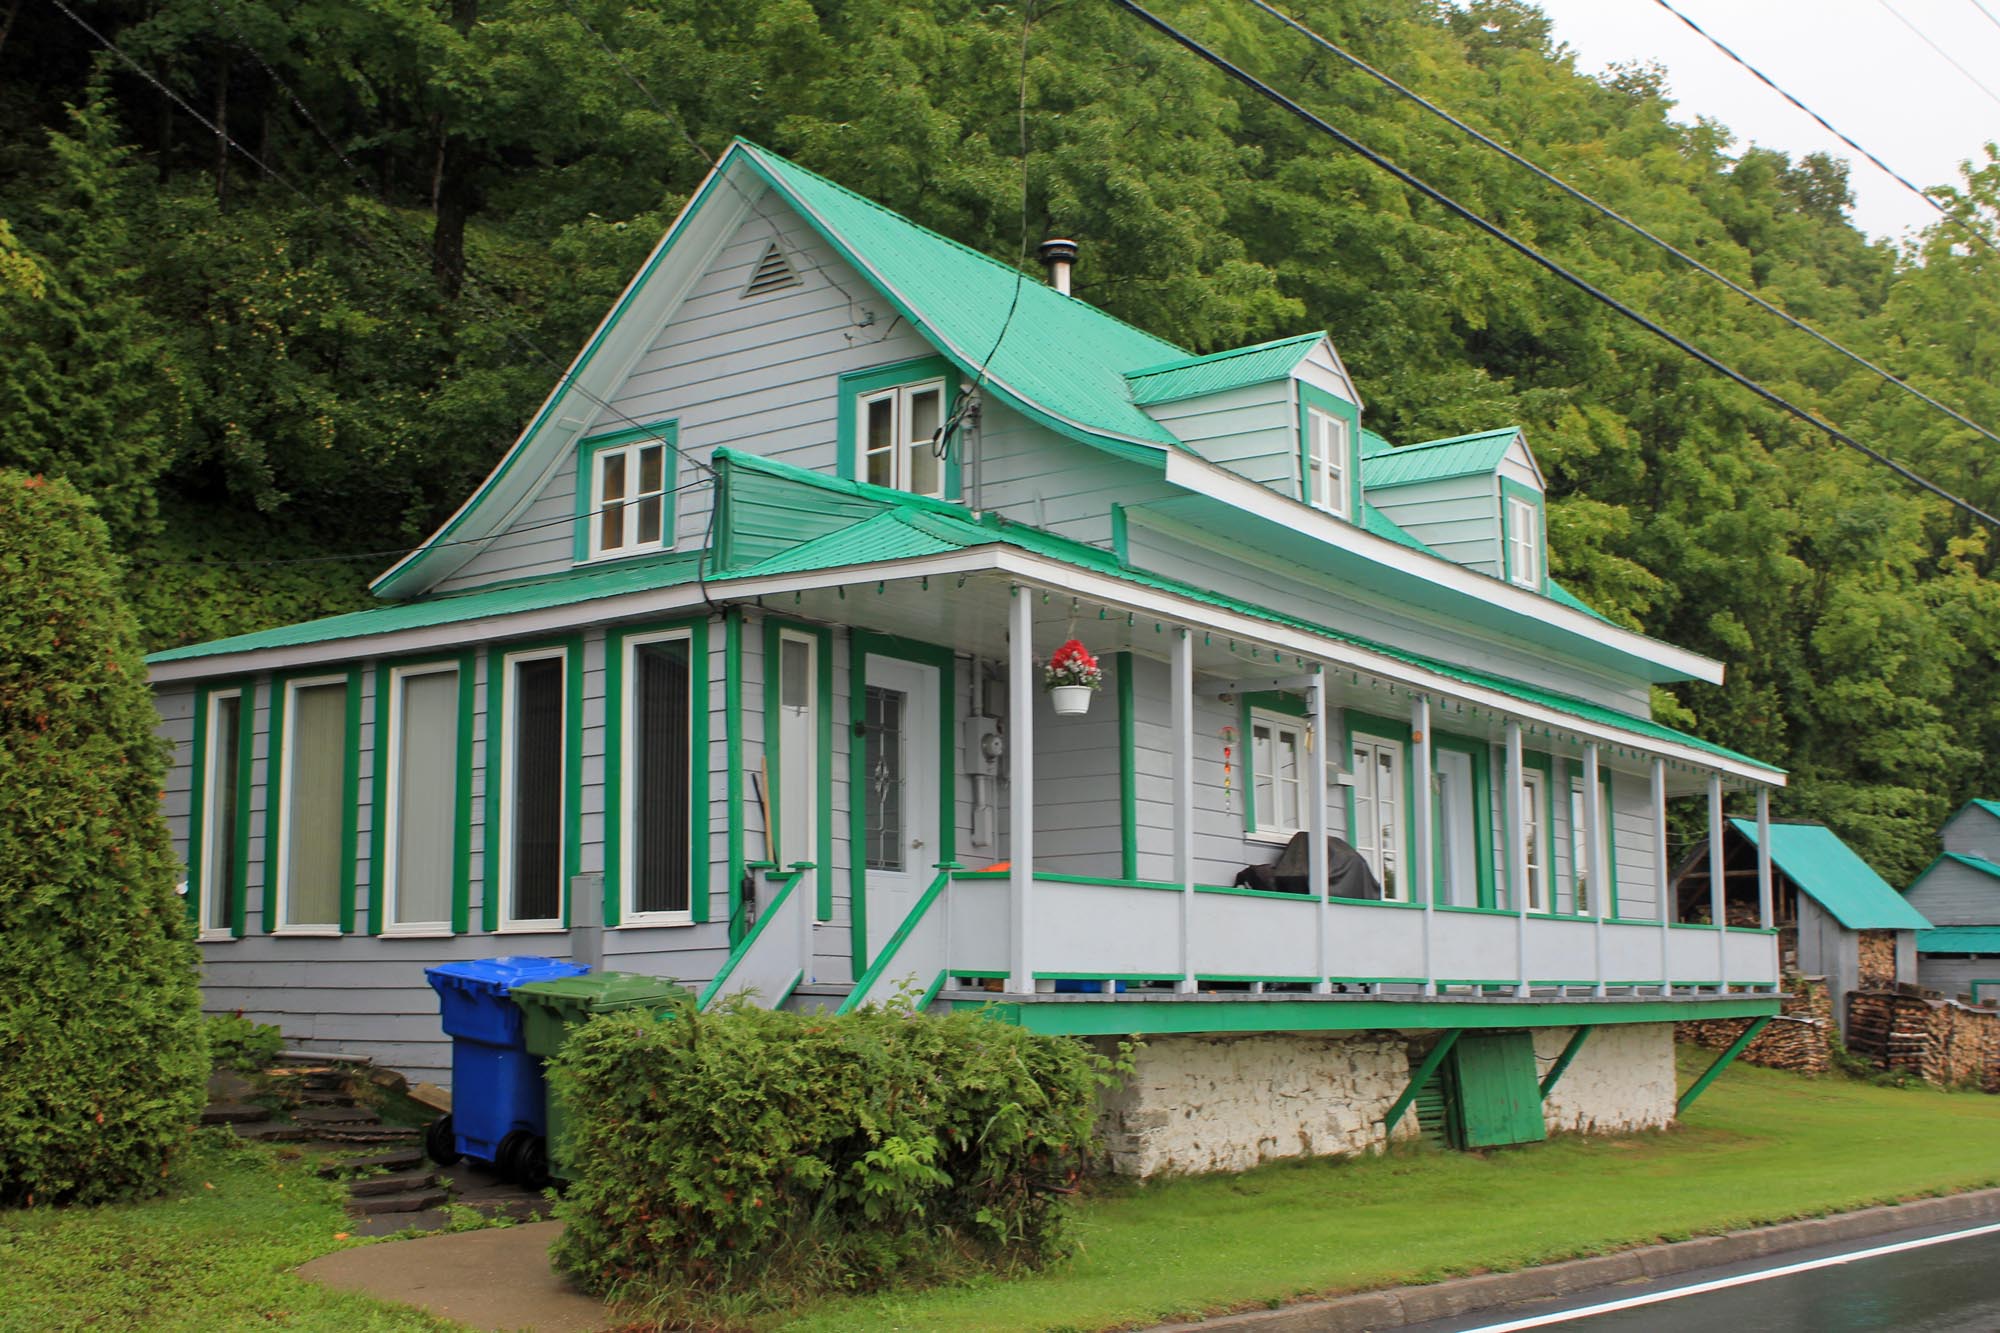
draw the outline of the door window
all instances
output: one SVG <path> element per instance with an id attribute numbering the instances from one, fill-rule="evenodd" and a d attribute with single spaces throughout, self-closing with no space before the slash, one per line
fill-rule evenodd
<path id="1" fill-rule="evenodd" d="M 866 864 L 869 869 L 900 871 L 906 869 L 904 827 L 908 696 L 903 691 L 877 686 L 866 687 L 865 800 L 866 815 L 864 829 Z"/>
<path id="2" fill-rule="evenodd" d="M 1401 874 L 1404 840 L 1404 786 L 1402 778 L 1403 747 L 1400 742 L 1356 735 L 1352 748 L 1353 793 L 1355 814 L 1352 844 L 1374 870 L 1388 900 L 1408 901 L 1409 889 Z"/>

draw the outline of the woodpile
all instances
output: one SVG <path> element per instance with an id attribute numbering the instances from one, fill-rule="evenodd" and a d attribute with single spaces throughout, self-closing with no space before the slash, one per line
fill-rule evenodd
<path id="1" fill-rule="evenodd" d="M 1858 989 L 1878 989 L 1894 987 L 1898 981 L 1896 970 L 1896 936 L 1894 931 L 1865 930 L 1858 933 Z"/>
<path id="2" fill-rule="evenodd" d="M 1938 1087 L 1975 1087 L 1987 1092 L 2000 1092 L 2000 1011 L 1986 1004 L 1976 1007 L 1910 986 L 1854 991 L 1848 997 L 1848 1049 L 1883 1071 L 1908 1073 Z"/>
<path id="3" fill-rule="evenodd" d="M 1834 1030 L 1830 995 L 1825 978 L 1792 975 L 1786 978 L 1782 987 L 1786 994 L 1779 1019 L 1767 1025 L 1738 1058 L 1762 1066 L 1809 1074 L 1823 1074 L 1831 1067 L 1831 1037 Z M 1745 1031 L 1746 1019 L 1720 1019 L 1676 1023 L 1676 1040 L 1719 1052 L 1730 1045 Z"/>

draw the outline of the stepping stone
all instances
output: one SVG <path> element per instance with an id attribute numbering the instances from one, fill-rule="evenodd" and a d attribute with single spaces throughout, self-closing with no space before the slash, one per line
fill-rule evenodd
<path id="1" fill-rule="evenodd" d="M 203 1125 L 219 1125 L 223 1124 L 238 1125 L 252 1124 L 269 1119 L 269 1111 L 261 1106 L 238 1102 L 225 1102 L 208 1105 L 200 1115 L 199 1123 Z"/>
<path id="2" fill-rule="evenodd" d="M 372 1109 L 356 1106 L 308 1106 L 298 1109 L 293 1118 L 301 1123 L 322 1126 L 370 1125 L 379 1123 L 380 1115 Z"/>
<path id="3" fill-rule="evenodd" d="M 411 1230 L 422 1231 L 443 1231 L 451 1224 L 451 1217 L 441 1210 L 429 1209 L 412 1213 L 388 1213 L 359 1217 L 348 1226 L 351 1235 L 370 1238 L 388 1236 Z"/>
<path id="4" fill-rule="evenodd" d="M 318 1141 L 337 1146 L 356 1145 L 379 1145 L 386 1146 L 419 1143 L 421 1136 L 421 1130 L 379 1126 L 354 1125 L 314 1127 L 309 1136 Z"/>
<path id="5" fill-rule="evenodd" d="M 259 1142 L 302 1142 L 312 1137 L 311 1133 L 301 1126 L 271 1121 L 249 1124 L 238 1124 L 233 1127 L 238 1136 L 247 1140 Z"/>
<path id="6" fill-rule="evenodd" d="M 316 1169 L 321 1178 L 333 1179 L 349 1172 L 375 1170 L 398 1172 L 408 1171 L 422 1166 L 425 1159 L 421 1149 L 410 1149 L 355 1157 L 343 1157 L 324 1163 Z"/>
<path id="7" fill-rule="evenodd" d="M 359 1178 L 348 1182 L 348 1193 L 354 1198 L 415 1192 L 429 1189 L 437 1184 L 436 1175 L 427 1171 L 412 1171 L 399 1174 Z"/>
<path id="8" fill-rule="evenodd" d="M 211 1073 L 207 1083 L 209 1100 L 214 1103 L 242 1102 L 255 1095 L 259 1089 L 249 1078 L 232 1069 L 218 1068 Z"/>
<path id="9" fill-rule="evenodd" d="M 393 1213 L 408 1213 L 439 1208 L 447 1202 L 449 1197 L 446 1191 L 440 1188 L 428 1188 L 396 1194 L 370 1196 L 350 1199 L 346 1206 L 350 1213 L 371 1216 Z"/>

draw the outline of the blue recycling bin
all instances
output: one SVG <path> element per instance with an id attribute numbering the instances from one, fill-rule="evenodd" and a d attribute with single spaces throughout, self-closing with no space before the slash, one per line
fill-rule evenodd
<path id="1" fill-rule="evenodd" d="M 583 975 L 589 967 L 545 956 L 509 956 L 500 958 L 443 963 L 426 969 L 426 978 L 439 995 L 443 1030 L 453 1039 L 452 1113 L 436 1125 L 427 1141 L 440 1164 L 446 1155 L 475 1158 L 493 1164 L 505 1174 L 528 1181 L 540 1172 L 546 1132 L 546 1097 L 540 1059 L 526 1051 L 521 1009 L 508 998 L 514 985 Z"/>

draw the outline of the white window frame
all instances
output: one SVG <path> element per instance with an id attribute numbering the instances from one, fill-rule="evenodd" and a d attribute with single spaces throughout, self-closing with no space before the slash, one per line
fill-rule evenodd
<path id="1" fill-rule="evenodd" d="M 286 680 L 281 705 L 283 712 L 283 753 L 280 758 L 282 778 L 275 816 L 277 821 L 276 898 L 277 920 L 270 933 L 307 937 L 337 937 L 342 933 L 338 919 L 329 924 L 289 924 L 291 811 L 296 788 L 297 739 L 295 705 L 298 692 L 304 689 L 336 685 L 347 691 L 350 682 L 345 672 Z M 355 762 L 355 755 L 344 756 L 343 764 Z M 342 856 L 353 855 L 353 848 L 342 848 Z M 355 702 L 349 697 L 344 704 L 351 709 Z"/>
<path id="2" fill-rule="evenodd" d="M 241 744 L 244 731 L 252 725 L 249 690 L 240 687 L 216 690 L 207 695 L 203 747 L 203 791 L 197 794 L 202 804 L 201 851 L 199 870 L 198 939 L 204 942 L 235 939 L 231 923 L 218 927 L 209 925 L 215 889 L 215 866 L 219 858 L 234 862 L 234 839 L 218 855 L 217 814 L 213 798 L 216 764 L 220 753 L 216 744 L 220 712 L 217 704 L 234 697 L 238 702 L 238 735 L 235 740 L 239 764 L 242 756 Z M 235 813 L 239 828 L 249 813 L 239 805 Z M 227 796 L 235 802 L 240 786 L 241 773 Z M 246 893 L 244 884 L 235 884 L 236 893 Z M 248 870 L 246 866 L 234 866 L 236 872 Z"/>
<path id="3" fill-rule="evenodd" d="M 1540 514 L 1534 502 L 1509 494 L 1504 499 L 1508 513 L 1507 552 L 1507 569 L 1509 581 L 1518 586 L 1538 591 L 1542 588 L 1542 553 Z"/>
<path id="4" fill-rule="evenodd" d="M 590 457 L 590 504 L 585 519 L 589 537 L 587 549 L 591 560 L 610 559 L 673 549 L 675 541 L 672 507 L 669 503 L 674 481 L 673 450 L 665 436 L 654 436 L 593 448 Z M 626 495 L 616 502 L 621 505 L 621 543 L 611 547 L 603 546 L 602 515 L 607 503 L 603 487 L 608 460 L 614 457 L 623 458 L 627 482 Z M 661 508 L 660 538 L 649 542 L 638 542 L 636 535 L 640 502 L 657 497 Z M 641 451 L 652 448 L 661 450 L 660 487 L 656 490 L 638 491 Z"/>
<path id="5" fill-rule="evenodd" d="M 1519 831 L 1525 847 L 1540 851 L 1540 859 L 1527 859 L 1527 910 L 1531 913 L 1548 913 L 1551 909 L 1549 901 L 1550 870 L 1548 862 L 1552 852 L 1549 833 L 1546 776 L 1540 769 L 1524 769 L 1522 773 L 1522 799 L 1523 828 Z"/>
<path id="6" fill-rule="evenodd" d="M 689 644 L 689 735 L 692 742 L 695 708 L 706 705 L 706 665 L 694 654 L 692 630 L 682 628 L 631 636 L 622 642 L 620 793 L 620 927 L 692 926 L 694 897 L 705 886 L 690 864 L 689 907 L 680 911 L 641 912 L 636 906 L 636 858 L 639 824 L 636 806 L 640 793 L 637 779 L 638 649 L 662 642 L 680 641 Z M 688 791 L 692 803 L 694 765 L 706 763 L 708 757 L 696 752 L 690 744 Z M 696 865 L 706 859 L 704 847 L 691 848 Z"/>
<path id="7" fill-rule="evenodd" d="M 1436 826 L 1436 883 L 1441 903 L 1458 906 L 1476 905 L 1479 888 L 1479 869 L 1477 861 L 1477 822 L 1479 817 L 1474 800 L 1477 767 L 1472 755 L 1463 750 L 1434 745 L 1432 782 L 1434 819 Z"/>
<path id="8" fill-rule="evenodd" d="M 1267 709 L 1251 709 L 1249 716 L 1249 776 L 1253 801 L 1254 825 L 1246 836 L 1258 841 L 1286 843 L 1300 831 L 1308 814 L 1309 786 L 1307 724 L 1304 719 Z M 1281 802 L 1277 756 L 1280 745 L 1287 736 L 1294 748 L 1295 766 L 1293 809 L 1298 815 L 1298 822 L 1286 824 L 1273 818 L 1277 813 Z M 1260 726 L 1269 726 L 1272 732 L 1272 769 L 1268 775 L 1273 799 L 1267 803 L 1257 799 L 1258 784 L 1267 778 L 1258 771 L 1258 755 L 1255 731 Z"/>
<path id="9" fill-rule="evenodd" d="M 930 437 L 910 439 L 911 402 L 919 393 L 934 390 L 938 397 L 940 426 L 949 419 L 951 409 L 946 378 L 937 376 L 858 395 L 855 400 L 855 475 L 858 480 L 868 482 L 871 474 L 870 459 L 885 450 L 870 450 L 867 426 L 870 405 L 887 400 L 893 402 L 891 442 L 886 451 L 890 454 L 890 488 L 910 493 L 943 499 L 946 480 L 945 460 L 937 460 L 937 487 L 936 491 L 916 492 L 911 487 L 911 460 L 914 449 L 930 447 Z"/>
<path id="10" fill-rule="evenodd" d="M 1592 872 L 1610 865 L 1610 809 L 1608 800 L 1600 800 L 1601 821 L 1597 833 L 1595 854 L 1587 852 L 1584 834 L 1586 795 L 1582 778 L 1574 777 L 1570 785 L 1570 883 L 1572 895 L 1572 910 L 1578 915 L 1595 915 L 1597 911 L 1598 879 Z M 1601 878 L 1608 900 L 1609 878 L 1607 874 Z"/>
<path id="11" fill-rule="evenodd" d="M 493 858 L 497 872 L 487 891 L 498 893 L 498 930 L 502 933 L 554 933 L 563 931 L 563 909 L 568 900 L 569 885 L 564 882 L 559 858 L 557 908 L 554 917 L 517 919 L 513 915 L 513 821 L 517 749 L 520 737 L 514 716 L 516 666 L 526 662 L 554 659 L 562 665 L 561 711 L 559 715 L 558 786 L 563 802 L 559 827 L 566 829 L 572 798 L 568 768 L 569 654 L 563 646 L 507 652 L 501 659 L 499 703 L 502 732 L 498 842 Z"/>
<path id="12" fill-rule="evenodd" d="M 1351 836 L 1347 840 L 1366 860 L 1374 852 L 1369 867 L 1383 887 L 1385 901 L 1413 902 L 1412 859 L 1409 855 L 1409 812 L 1405 764 L 1408 760 L 1406 743 L 1399 739 L 1355 731 L 1350 740 L 1349 759 L 1353 764 L 1353 751 L 1361 747 L 1369 751 L 1368 762 L 1372 769 L 1380 752 L 1392 754 L 1391 789 L 1393 846 L 1385 848 L 1378 843 L 1381 821 L 1378 814 L 1367 842 Z M 1350 822 L 1350 835 L 1360 832 L 1359 791 L 1354 791 L 1355 819 Z M 1379 811 L 1383 796 L 1371 773 L 1371 803 Z M 1385 864 L 1394 864 L 1396 890 L 1392 891 L 1385 872 Z M 1355 765 L 1355 778 L 1359 780 L 1359 765 Z M 1393 852 L 1393 860 L 1384 855 Z"/>
<path id="13" fill-rule="evenodd" d="M 1352 441 L 1349 423 L 1345 417 L 1316 406 L 1308 406 L 1306 500 L 1313 506 L 1343 519 L 1351 519 L 1349 479 L 1352 465 Z M 1317 492 L 1328 498 L 1323 501 L 1314 497 Z"/>
<path id="14" fill-rule="evenodd" d="M 470 688 L 457 661 L 443 661 L 393 666 L 377 687 L 389 690 L 387 735 L 376 749 L 380 771 L 384 774 L 384 797 L 379 817 L 384 820 L 383 865 L 376 871 L 383 876 L 383 918 L 379 930 L 383 936 L 432 937 L 452 934 L 452 920 L 398 923 L 397 903 L 400 874 L 399 845 L 401 766 L 399 761 L 403 720 L 402 681 L 408 677 L 448 673 L 458 678 L 459 690 Z M 469 831 L 453 825 L 454 853 Z M 460 715 L 454 714 L 454 763 L 463 738 L 456 735 Z"/>

